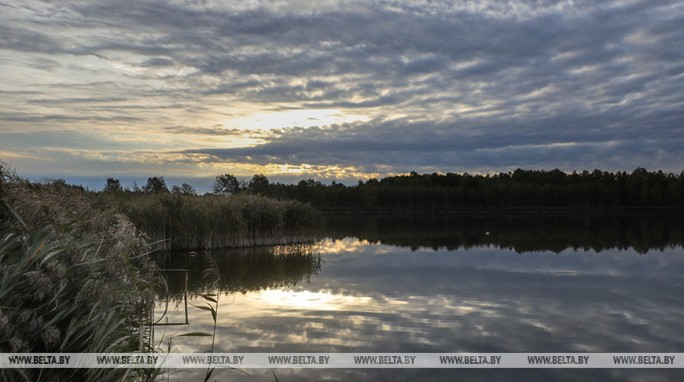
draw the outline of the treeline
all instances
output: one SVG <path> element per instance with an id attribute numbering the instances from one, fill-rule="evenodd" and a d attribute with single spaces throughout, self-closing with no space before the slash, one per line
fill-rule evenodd
<path id="1" fill-rule="evenodd" d="M 452 173 L 442 174 L 420 174 L 413 172 L 408 175 L 392 176 L 381 179 L 370 179 L 349 187 L 333 181 L 329 186 L 313 180 L 303 180 L 296 184 L 271 183 L 264 175 L 256 175 L 248 184 L 232 182 L 230 192 L 235 193 L 243 192 L 260 194 L 271 198 L 296 200 L 311 204 L 318 208 L 349 209 L 433 209 L 494 208 L 526 208 L 549 207 L 567 208 L 624 207 L 663 207 L 667 206 L 684 207 L 684 171 L 678 175 L 660 171 L 652 172 L 639 168 L 631 172 L 606 172 L 601 170 L 567 173 L 556 169 L 551 171 L 521 170 L 493 175 L 477 175 Z"/>

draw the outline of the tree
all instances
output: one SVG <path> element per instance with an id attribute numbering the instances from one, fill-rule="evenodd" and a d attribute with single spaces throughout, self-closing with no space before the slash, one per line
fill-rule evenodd
<path id="1" fill-rule="evenodd" d="M 184 182 L 181 186 L 175 185 L 172 186 L 172 193 L 176 195 L 196 195 L 196 192 L 194 188 L 190 185 Z"/>
<path id="2" fill-rule="evenodd" d="M 190 185 L 186 183 L 183 183 L 180 188 L 183 195 L 196 195 L 196 190 Z"/>
<path id="3" fill-rule="evenodd" d="M 217 194 L 233 194 L 239 192 L 241 188 L 239 180 L 231 174 L 224 174 L 216 177 L 215 181 L 213 184 L 213 192 Z"/>
<path id="4" fill-rule="evenodd" d="M 169 191 L 165 181 L 163 177 L 155 177 L 157 176 L 148 178 L 147 184 L 143 187 L 143 191 L 147 193 L 169 193 Z"/>
<path id="5" fill-rule="evenodd" d="M 262 194 L 266 193 L 270 184 L 266 176 L 262 174 L 255 174 L 250 181 L 248 187 L 251 192 L 256 193 Z"/>
<path id="6" fill-rule="evenodd" d="M 111 178 L 107 178 L 105 188 L 104 186 L 103 192 L 122 192 L 123 190 L 119 180 L 117 179 Z"/>

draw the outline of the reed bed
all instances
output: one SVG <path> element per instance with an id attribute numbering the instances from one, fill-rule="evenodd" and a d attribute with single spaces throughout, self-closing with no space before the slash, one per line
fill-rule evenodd
<path id="1" fill-rule="evenodd" d="M 319 223 L 319 213 L 309 205 L 294 201 L 282 201 L 256 195 L 242 194 L 228 196 L 224 195 L 208 195 L 202 196 L 161 194 L 120 193 L 100 195 L 114 203 L 137 227 L 148 235 L 151 241 L 160 243 L 165 250 L 187 250 L 233 248 L 289 243 L 312 237 L 311 232 Z"/>
<path id="2" fill-rule="evenodd" d="M 80 189 L 57 182 L 33 184 L 16 177 L 0 165 L 0 353 L 31 352 L 94 353 L 150 351 L 146 333 L 146 320 L 154 302 L 155 267 L 146 254 L 149 249 L 147 242 L 127 217 L 111 209 L 93 208 L 89 196 Z M 4 380 L 119 380 L 127 378 L 147 379 L 151 374 L 141 371 L 96 369 L 34 369 L 18 370 L 0 370 L 0 378 Z"/>

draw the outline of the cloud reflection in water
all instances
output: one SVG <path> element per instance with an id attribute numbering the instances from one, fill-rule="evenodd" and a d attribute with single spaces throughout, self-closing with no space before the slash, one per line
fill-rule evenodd
<path id="1" fill-rule="evenodd" d="M 512 251 L 486 247 L 455 251 L 390 247 L 347 238 L 342 240 L 325 240 L 317 244 L 322 263 L 321 272 L 307 283 L 244 293 L 225 293 L 221 297 L 216 351 L 222 352 L 667 352 L 684 350 L 684 311 L 679 297 L 684 290 L 684 256 L 681 247 L 639 255 L 633 250 L 584 251 L 542 252 L 518 254 Z M 487 380 L 517 375 L 530 380 L 554 378 L 563 379 L 607 380 L 648 375 L 654 380 L 671 375 L 669 371 L 625 373 L 613 370 L 578 371 L 574 370 L 463 371 L 447 370 L 374 370 L 283 370 L 283 375 L 298 379 L 392 379 L 428 377 L 435 380 L 450 380 L 456 375 L 466 375 L 476 380 Z M 210 331 L 212 320 L 206 312 L 195 309 L 191 311 L 192 328 L 173 329 L 183 331 Z M 175 342 L 174 351 L 199 351 L 208 348 L 209 339 L 197 338 Z"/>

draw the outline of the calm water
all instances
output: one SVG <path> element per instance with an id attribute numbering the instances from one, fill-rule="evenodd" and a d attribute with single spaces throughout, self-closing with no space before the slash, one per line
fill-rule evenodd
<path id="1" fill-rule="evenodd" d="M 587 220 L 572 221 L 492 221 L 365 221 L 338 222 L 327 238 L 312 244 L 196 254 L 172 254 L 160 259 L 161 267 L 191 269 L 188 286 L 191 304 L 204 305 L 198 294 L 220 290 L 215 352 L 645 352 L 684 352 L 684 254 L 679 223 L 639 219 L 609 221 Z M 279 381 L 322 380 L 394 380 L 469 381 L 526 380 L 667 381 L 684 377 L 679 370 L 485 370 L 408 369 L 398 370 L 281 370 L 276 370 Z M 213 320 L 209 312 L 190 306 L 188 312 L 190 325 L 156 327 L 156 341 L 189 332 L 213 332 Z M 171 297 L 162 322 L 185 322 L 182 274 L 168 274 Z M 171 342 L 173 352 L 209 351 L 212 337 L 179 337 Z M 234 370 L 220 370 L 213 376 L 218 380 L 255 380 Z M 203 380 L 202 371 L 174 374 L 171 380 Z M 245 370 L 260 381 L 274 381 L 270 370 Z M 215 268 L 221 276 L 218 285 L 208 282 L 203 270 Z M 167 305 L 163 298 L 156 311 L 159 318 Z"/>

